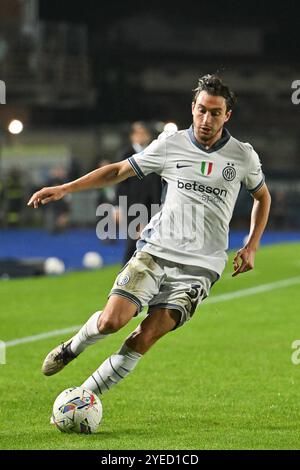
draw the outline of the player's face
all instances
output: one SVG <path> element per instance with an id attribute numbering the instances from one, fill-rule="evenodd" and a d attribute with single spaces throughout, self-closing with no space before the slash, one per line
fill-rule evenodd
<path id="1" fill-rule="evenodd" d="M 192 110 L 194 129 L 195 136 L 198 141 L 207 145 L 211 145 L 221 137 L 223 125 L 230 119 L 231 111 L 226 111 L 226 101 L 224 97 L 210 95 L 205 91 L 201 91 L 197 98 L 196 102 L 192 102 Z"/>

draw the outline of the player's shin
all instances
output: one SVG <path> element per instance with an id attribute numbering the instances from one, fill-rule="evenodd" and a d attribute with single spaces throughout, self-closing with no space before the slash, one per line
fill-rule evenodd
<path id="1" fill-rule="evenodd" d="M 111 389 L 113 386 L 117 384 L 131 372 L 136 366 L 142 355 L 134 351 L 124 344 L 121 349 L 103 362 L 100 366 L 81 386 L 88 389 L 99 395 L 101 395 Z"/>
<path id="2" fill-rule="evenodd" d="M 86 347 L 93 344 L 102 339 L 106 338 L 109 334 L 100 334 L 98 328 L 98 322 L 99 318 L 103 311 L 97 311 L 87 321 L 73 338 L 70 346 L 71 350 L 76 356 L 80 354 Z"/>

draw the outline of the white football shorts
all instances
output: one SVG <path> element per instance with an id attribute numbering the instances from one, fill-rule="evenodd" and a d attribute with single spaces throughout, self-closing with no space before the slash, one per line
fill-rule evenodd
<path id="1" fill-rule="evenodd" d="M 136 251 L 132 257 L 119 273 L 109 294 L 109 297 L 116 294 L 127 298 L 137 305 L 137 314 L 141 311 L 143 307 L 148 305 L 149 309 L 148 313 L 151 313 L 151 308 L 156 307 L 174 309 L 181 312 L 181 318 L 177 326 L 178 327 L 190 320 L 194 313 L 196 308 L 209 294 L 212 285 L 218 280 L 219 276 L 216 272 L 208 269 L 189 265 L 183 265 L 154 256 L 146 252 Z"/>

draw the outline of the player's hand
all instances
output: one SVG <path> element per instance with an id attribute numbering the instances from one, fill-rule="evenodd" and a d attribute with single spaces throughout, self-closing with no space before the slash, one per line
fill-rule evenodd
<path id="1" fill-rule="evenodd" d="M 63 198 L 66 193 L 65 189 L 61 186 L 55 186 L 53 187 L 46 187 L 34 193 L 29 200 L 27 204 L 27 205 L 32 207 L 36 209 L 40 206 L 38 205 L 43 205 L 47 204 L 52 201 L 56 201 L 62 198 Z"/>
<path id="2" fill-rule="evenodd" d="M 234 272 L 232 275 L 232 277 L 238 276 L 237 275 L 248 271 L 254 269 L 255 250 L 252 249 L 248 247 L 244 247 L 237 252 L 233 260 Z"/>

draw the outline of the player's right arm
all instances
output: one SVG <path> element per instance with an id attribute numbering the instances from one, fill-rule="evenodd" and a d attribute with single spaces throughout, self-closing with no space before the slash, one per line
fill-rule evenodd
<path id="1" fill-rule="evenodd" d="M 137 175 L 128 161 L 124 159 L 124 161 L 113 163 L 97 169 L 73 181 L 57 186 L 43 188 L 32 195 L 27 204 L 29 206 L 36 208 L 38 208 L 40 204 L 45 205 L 52 201 L 56 201 L 71 193 L 86 190 L 100 188 L 116 184 L 128 178 Z"/>

